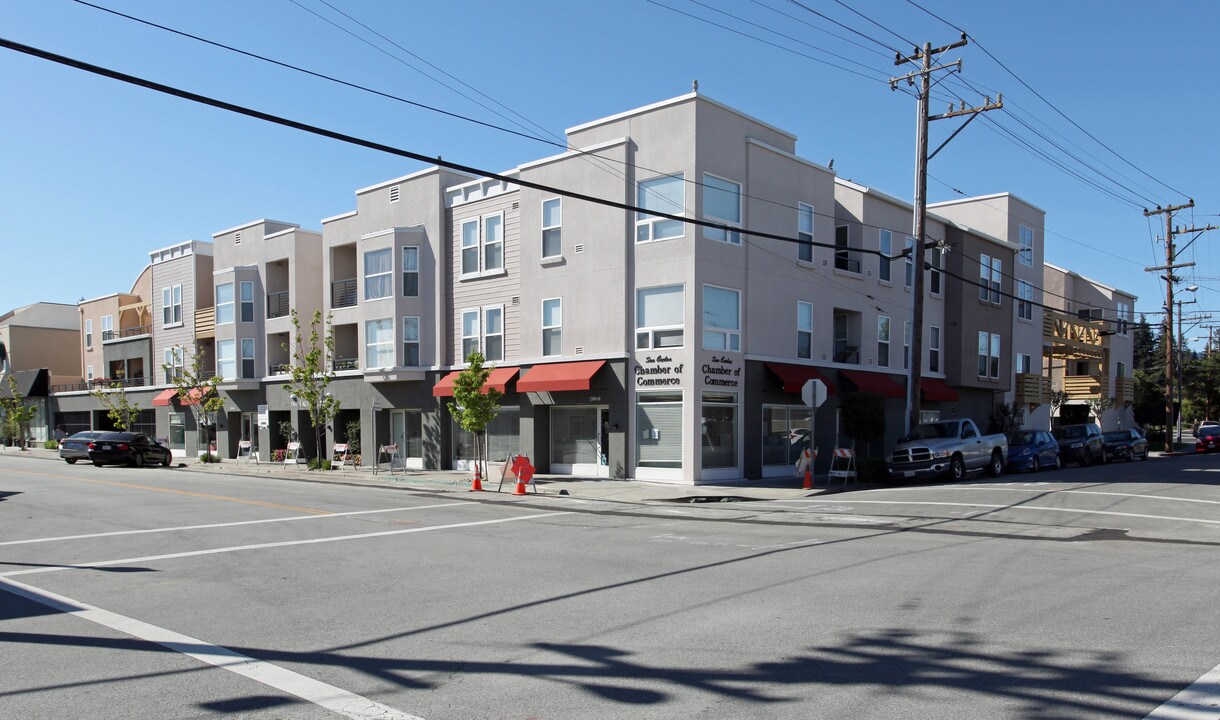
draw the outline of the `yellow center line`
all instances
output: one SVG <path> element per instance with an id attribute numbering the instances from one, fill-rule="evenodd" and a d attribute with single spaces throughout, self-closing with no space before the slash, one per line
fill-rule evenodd
<path id="1" fill-rule="evenodd" d="M 26 474 L 63 479 L 95 484 L 165 493 L 258 506 L 319 515 L 330 515 L 331 511 L 232 497 L 205 493 L 114 481 L 81 478 L 54 473 L 32 472 Z"/>

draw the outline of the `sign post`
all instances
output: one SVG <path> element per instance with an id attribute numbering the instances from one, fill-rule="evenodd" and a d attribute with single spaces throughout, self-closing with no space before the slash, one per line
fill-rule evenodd
<path id="1" fill-rule="evenodd" d="M 378 448 L 377 423 L 377 414 L 382 408 L 380 399 L 374 399 L 371 406 L 372 414 L 372 424 L 373 446 Z M 377 476 L 379 469 L 380 453 L 373 464 L 373 474 Z M 391 475 L 393 470 L 391 466 Z"/>

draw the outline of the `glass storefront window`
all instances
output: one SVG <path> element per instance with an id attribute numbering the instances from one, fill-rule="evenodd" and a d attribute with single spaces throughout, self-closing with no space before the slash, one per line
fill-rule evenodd
<path id="1" fill-rule="evenodd" d="M 589 464 L 599 464 L 599 433 L 597 409 L 592 407 L 552 407 L 550 412 L 551 434 L 551 461 L 562 465 Z"/>
<path id="2" fill-rule="evenodd" d="M 682 397 L 680 393 L 642 393 L 637 396 L 637 425 L 636 459 L 638 467 L 665 468 L 682 468 Z"/>
<path id="3" fill-rule="evenodd" d="M 488 444 L 487 458 L 491 462 L 502 461 L 510 455 L 520 454 L 520 432 L 520 407 L 502 406 L 496 416 L 486 429 L 485 438 Z M 474 434 L 462 429 L 457 423 L 452 423 L 454 442 L 454 460 L 474 461 Z"/>
<path id="4" fill-rule="evenodd" d="M 763 466 L 794 465 L 802 452 L 809 447 L 811 409 L 801 406 L 763 406 Z"/>
<path id="5" fill-rule="evenodd" d="M 169 413 L 169 447 L 173 449 L 185 450 L 185 413 Z"/>
<path id="6" fill-rule="evenodd" d="M 701 439 L 703 468 L 733 468 L 737 466 L 737 395 L 732 393 L 708 393 L 703 393 Z"/>

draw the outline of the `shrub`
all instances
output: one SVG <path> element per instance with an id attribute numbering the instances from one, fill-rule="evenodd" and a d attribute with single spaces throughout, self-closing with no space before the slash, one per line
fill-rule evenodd
<path id="1" fill-rule="evenodd" d="M 319 462 L 318 459 L 310 459 L 308 462 L 308 470 L 315 470 L 319 469 L 324 470 L 332 470 L 332 463 L 329 459 L 324 459 Z"/>
<path id="2" fill-rule="evenodd" d="M 44 444 L 44 448 L 48 450 L 54 450 L 58 449 L 58 442 L 53 439 L 48 439 Z"/>
<path id="3" fill-rule="evenodd" d="M 287 452 L 286 449 L 277 449 L 272 451 L 272 462 L 284 462 L 285 458 Z"/>
<path id="4" fill-rule="evenodd" d="M 221 459 L 219 455 L 213 452 L 207 452 L 199 456 L 199 462 L 206 464 L 217 464 L 221 463 Z"/>

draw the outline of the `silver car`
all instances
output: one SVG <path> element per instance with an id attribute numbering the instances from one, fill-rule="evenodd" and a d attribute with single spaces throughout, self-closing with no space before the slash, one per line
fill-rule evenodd
<path id="1" fill-rule="evenodd" d="M 69 464 L 74 464 L 79 460 L 89 460 L 88 444 L 102 434 L 102 431 L 81 431 L 59 441 L 58 455 Z"/>

